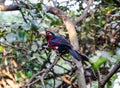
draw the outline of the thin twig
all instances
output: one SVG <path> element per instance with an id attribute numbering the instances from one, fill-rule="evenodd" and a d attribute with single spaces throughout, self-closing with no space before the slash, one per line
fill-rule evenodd
<path id="1" fill-rule="evenodd" d="M 88 2 L 85 0 L 83 0 L 87 5 L 82 14 L 78 19 L 77 17 L 77 20 L 73 23 L 76 25 L 82 21 L 87 15 L 88 11 L 89 10 L 91 5 L 93 4 L 93 0 L 89 0 Z"/>
<path id="2" fill-rule="evenodd" d="M 98 81 L 98 86 L 100 84 L 101 80 L 101 75 L 99 69 L 97 69 L 96 73 Z"/>

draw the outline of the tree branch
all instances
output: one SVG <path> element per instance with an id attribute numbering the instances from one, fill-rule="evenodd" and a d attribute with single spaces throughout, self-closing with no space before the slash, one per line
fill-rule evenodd
<path id="1" fill-rule="evenodd" d="M 105 85 L 113 75 L 117 72 L 120 67 L 120 62 L 116 64 L 113 68 L 110 73 L 108 73 L 100 83 L 100 84 L 99 88 L 104 88 Z"/>
<path id="2" fill-rule="evenodd" d="M 78 17 L 76 21 L 74 21 L 75 26 L 76 25 L 82 21 L 87 15 L 88 11 L 89 10 L 91 5 L 93 5 L 93 0 L 88 0 L 90 1 L 83 0 L 87 5 L 82 14 L 79 18 Z"/>
<path id="3" fill-rule="evenodd" d="M 0 5 L 0 11 L 11 11 L 20 10 L 19 6 L 17 5 L 10 5 L 8 6 Z"/>
<path id="4" fill-rule="evenodd" d="M 29 82 L 25 84 L 22 88 L 24 88 L 28 87 L 28 88 L 32 85 L 36 83 L 37 83 L 40 79 L 43 87 L 44 88 L 45 88 L 44 82 L 43 79 L 46 74 L 52 69 L 57 62 L 60 56 L 56 56 L 54 61 L 47 69 L 43 69 L 43 70 L 37 73 L 33 76 L 32 77 L 29 81 Z"/>

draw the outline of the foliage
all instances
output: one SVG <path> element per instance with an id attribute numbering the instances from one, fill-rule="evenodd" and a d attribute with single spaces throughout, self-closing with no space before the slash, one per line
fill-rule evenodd
<path id="1" fill-rule="evenodd" d="M 11 86 L 11 88 L 18 88 L 24 84 L 26 82 L 35 74 L 43 69 L 48 68 L 53 61 L 54 61 L 56 54 L 53 50 L 49 49 L 44 49 L 43 44 L 46 43 L 44 36 L 40 35 L 41 31 L 49 29 L 59 34 L 61 34 L 68 38 L 68 36 L 63 22 L 56 16 L 47 12 L 45 5 L 41 3 L 37 3 L 36 7 L 30 5 L 30 9 L 23 8 L 25 4 L 21 5 L 21 9 L 19 15 L 19 16 L 14 15 L 10 13 L 10 18 L 8 14 L 3 17 L 3 12 L 0 13 L 0 87 L 4 86 L 5 87 Z M 84 65 L 85 69 L 90 68 L 94 69 L 95 74 L 97 69 L 99 69 L 102 76 L 106 75 L 112 68 L 116 63 L 120 61 L 120 8 L 116 6 L 116 3 L 111 0 L 110 0 L 108 4 L 108 0 L 103 1 L 99 0 L 95 0 L 93 5 L 89 11 L 88 15 L 87 16 L 82 22 L 77 25 L 77 30 L 80 46 L 80 51 L 90 57 L 90 59 L 91 63 L 88 62 Z M 75 75 L 76 68 L 74 63 L 71 63 L 71 61 L 67 61 L 66 59 L 70 60 L 71 56 L 68 54 L 69 55 L 64 55 L 64 57 L 60 59 L 53 69 L 45 76 L 45 80 L 44 80 L 46 88 L 52 88 L 54 87 L 58 88 L 62 85 L 63 86 L 71 87 L 77 85 L 76 80 L 76 73 Z M 55 2 L 58 4 L 54 4 L 56 7 L 62 10 L 73 20 L 77 19 L 82 13 L 84 8 L 82 6 L 82 2 L 78 0 L 74 0 L 73 4 L 69 0 L 61 3 L 59 2 Z M 113 83 L 117 77 L 116 73 L 109 81 L 107 85 L 108 87 L 113 86 L 112 82 Z M 38 83 L 37 83 L 31 87 L 38 88 L 42 88 L 42 84 Z M 65 79 L 73 83 L 72 85 L 65 83 L 64 79 Z M 96 82 L 93 82 L 93 88 L 97 88 Z M 78 8 L 75 9 L 74 7 L 77 3 L 78 7 Z M 27 4 L 32 4 L 28 0 Z M 65 6 L 61 4 L 66 4 Z M 1 82 L 3 83 L 5 84 L 1 84 Z M 87 75 L 86 78 L 87 80 Z"/>

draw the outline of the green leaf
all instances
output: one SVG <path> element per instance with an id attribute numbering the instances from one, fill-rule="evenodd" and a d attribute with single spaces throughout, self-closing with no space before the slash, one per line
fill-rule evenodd
<path id="1" fill-rule="evenodd" d="M 20 78 L 21 76 L 19 72 L 16 73 L 17 78 Z"/>
<path id="2" fill-rule="evenodd" d="M 57 21 L 52 21 L 50 25 L 52 26 L 57 25 L 61 25 L 61 21 L 59 20 L 55 20 Z"/>
<path id="3" fill-rule="evenodd" d="M 44 54 L 41 54 L 41 58 L 46 59 L 47 56 L 46 53 L 42 53 Z"/>
<path id="4" fill-rule="evenodd" d="M 120 55 L 118 56 L 116 56 L 116 59 L 119 63 L 120 59 Z"/>
<path id="5" fill-rule="evenodd" d="M 23 23 L 22 26 L 23 29 L 26 30 L 30 30 L 31 29 L 31 25 L 28 23 Z"/>
<path id="6" fill-rule="evenodd" d="M 46 18 L 50 19 L 48 20 L 53 20 L 53 18 L 48 14 L 44 14 Z"/>
<path id="7" fill-rule="evenodd" d="M 118 77 L 117 73 L 116 75 L 115 73 L 107 83 L 107 88 L 113 88 L 113 87 L 114 83 L 113 85 L 114 82 Z"/>
<path id="8" fill-rule="evenodd" d="M 3 35 L 1 31 L 0 34 L 1 37 Z"/>
<path id="9" fill-rule="evenodd" d="M 34 51 L 35 52 L 38 48 L 39 47 L 35 44 L 31 46 L 33 52 Z"/>
<path id="10" fill-rule="evenodd" d="M 27 74 L 27 77 L 30 78 L 34 75 L 33 74 L 30 70 Z"/>
<path id="11" fill-rule="evenodd" d="M 65 6 L 58 6 L 56 7 L 64 11 L 67 11 L 69 8 Z"/>
<path id="12" fill-rule="evenodd" d="M 38 24 L 37 20 L 32 20 L 31 23 L 31 30 L 36 31 L 38 30 Z"/>
<path id="13" fill-rule="evenodd" d="M 3 53 L 4 51 L 4 47 L 2 46 L 0 46 L 0 53 Z"/>
<path id="14" fill-rule="evenodd" d="M 37 3 L 37 6 L 41 11 L 42 7 L 42 3 Z"/>
<path id="15" fill-rule="evenodd" d="M 16 34 L 12 33 L 10 33 L 6 35 L 6 40 L 11 43 L 15 41 L 16 39 Z"/>
<path id="16" fill-rule="evenodd" d="M 24 30 L 20 30 L 19 32 L 18 30 L 18 36 L 17 34 L 18 41 L 23 42 L 25 42 L 27 39 L 26 32 Z"/>
<path id="17" fill-rule="evenodd" d="M 92 66 L 94 70 L 97 70 L 101 65 L 107 61 L 107 58 L 103 57 L 100 57 L 95 63 L 94 62 Z"/>

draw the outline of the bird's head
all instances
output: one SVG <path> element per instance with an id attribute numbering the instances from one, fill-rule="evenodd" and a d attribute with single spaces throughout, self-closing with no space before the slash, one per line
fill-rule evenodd
<path id="1" fill-rule="evenodd" d="M 46 31 L 46 37 L 47 41 L 49 41 L 55 37 L 55 34 L 49 31 Z"/>
<path id="2" fill-rule="evenodd" d="M 40 32 L 40 34 L 45 36 L 47 41 L 49 41 L 55 37 L 55 34 L 49 31 L 42 31 L 44 32 Z"/>

